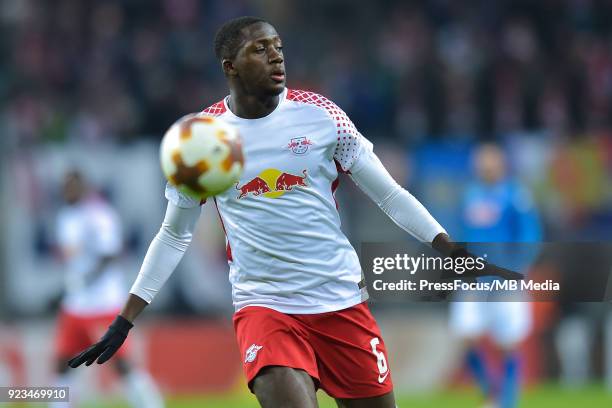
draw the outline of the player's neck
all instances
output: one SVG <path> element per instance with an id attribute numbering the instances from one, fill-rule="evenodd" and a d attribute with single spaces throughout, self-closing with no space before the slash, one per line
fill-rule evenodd
<path id="1" fill-rule="evenodd" d="M 230 92 L 229 105 L 229 109 L 238 117 L 246 119 L 255 119 L 265 117 L 275 110 L 280 100 L 280 95 L 272 96 L 260 96 L 248 95 L 232 90 Z"/>

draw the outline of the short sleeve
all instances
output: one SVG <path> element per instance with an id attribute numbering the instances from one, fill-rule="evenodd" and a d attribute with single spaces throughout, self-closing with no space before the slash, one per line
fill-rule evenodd
<path id="1" fill-rule="evenodd" d="M 301 90 L 288 89 L 286 98 L 291 101 L 315 106 L 325 111 L 330 119 L 333 126 L 332 132 L 336 142 L 333 153 L 333 158 L 339 165 L 344 172 L 349 172 L 355 162 L 363 152 L 369 151 L 373 151 L 373 147 L 372 143 L 362 136 L 348 116 L 341 108 L 332 101 L 324 96 L 313 92 Z"/>
<path id="2" fill-rule="evenodd" d="M 373 144 L 368 140 L 358 131 L 353 123 L 343 110 L 336 106 L 334 111 L 330 113 L 334 122 L 334 127 L 336 138 L 336 146 L 334 152 L 334 158 L 339 164 L 342 170 L 346 172 L 350 171 L 354 163 L 362 154 L 373 151 Z"/>
<path id="3" fill-rule="evenodd" d="M 179 191 L 173 186 L 168 183 L 166 184 L 165 195 L 166 199 L 171 203 L 180 208 L 193 208 L 198 206 L 202 204 L 201 200 L 191 197 Z"/>

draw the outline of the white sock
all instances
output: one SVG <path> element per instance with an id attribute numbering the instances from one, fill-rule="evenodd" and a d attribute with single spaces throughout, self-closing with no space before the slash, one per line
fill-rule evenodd
<path id="1" fill-rule="evenodd" d="M 163 398 L 152 378 L 148 373 L 142 371 L 132 370 L 126 377 L 127 397 L 131 405 L 135 408 L 164 408 L 164 403 Z"/>
<path id="2" fill-rule="evenodd" d="M 561 378 L 563 385 L 570 387 L 582 386 L 588 382 L 591 370 L 590 359 L 590 347 L 592 343 L 592 336 L 590 324 L 586 319 L 579 317 L 567 317 L 559 326 L 555 340 L 560 360 Z"/>

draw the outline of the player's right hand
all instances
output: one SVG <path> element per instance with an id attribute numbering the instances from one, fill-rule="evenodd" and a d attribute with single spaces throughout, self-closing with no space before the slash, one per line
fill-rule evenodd
<path id="1" fill-rule="evenodd" d="M 127 337 L 129 331 L 134 325 L 119 314 L 108 329 L 102 338 L 96 343 L 69 360 L 68 364 L 71 368 L 75 368 L 84 363 L 89 367 L 96 359 L 98 364 L 102 364 L 110 359 L 121 346 Z"/>

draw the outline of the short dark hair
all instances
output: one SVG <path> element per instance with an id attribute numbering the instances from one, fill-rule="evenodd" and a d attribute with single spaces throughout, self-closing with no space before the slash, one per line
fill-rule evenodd
<path id="1" fill-rule="evenodd" d="M 220 27 L 215 36 L 214 43 L 215 55 L 220 60 L 227 58 L 231 59 L 235 57 L 242 42 L 242 35 L 241 30 L 254 24 L 261 23 L 271 24 L 269 22 L 259 17 L 245 16 L 233 19 L 227 22 Z"/>

